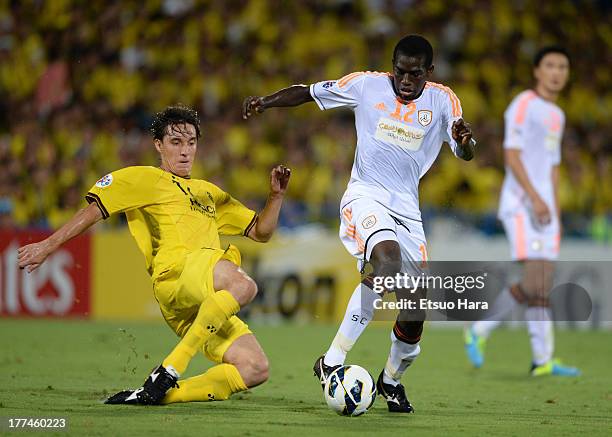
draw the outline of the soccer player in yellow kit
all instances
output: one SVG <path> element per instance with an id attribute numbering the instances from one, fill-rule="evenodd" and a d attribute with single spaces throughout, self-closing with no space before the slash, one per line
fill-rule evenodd
<path id="1" fill-rule="evenodd" d="M 151 130 L 162 164 L 158 167 L 140 166 L 123 168 L 101 178 L 85 196 L 90 205 L 77 212 L 71 220 L 45 240 L 18 248 L 19 267 L 33 271 L 54 251 L 67 241 L 83 232 L 101 219 L 125 211 L 131 233 L 145 257 L 148 271 L 152 278 L 154 294 L 166 322 L 181 339 L 161 364 L 153 370 L 142 387 L 117 393 L 105 401 L 112 404 L 164 404 L 178 402 L 222 400 L 235 393 L 265 382 L 268 377 L 268 361 L 253 333 L 235 314 L 255 297 L 257 290 L 256 284 L 240 267 L 240 254 L 236 247 L 221 248 L 219 235 L 243 235 L 260 242 L 268 241 L 276 228 L 279 214 L 290 176 L 290 170 L 282 165 L 271 170 L 269 197 L 263 210 L 258 215 L 212 183 L 190 178 L 200 132 L 197 111 L 177 105 L 155 115 Z M 203 374 L 183 380 L 178 380 L 198 350 L 217 365 Z"/>

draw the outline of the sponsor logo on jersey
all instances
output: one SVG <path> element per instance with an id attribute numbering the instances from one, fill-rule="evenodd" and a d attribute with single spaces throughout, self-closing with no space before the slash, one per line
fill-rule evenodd
<path id="1" fill-rule="evenodd" d="M 364 229 L 369 229 L 373 227 L 377 222 L 377 219 L 375 215 L 369 215 L 362 221 L 362 225 Z"/>
<path id="2" fill-rule="evenodd" d="M 191 191 L 190 187 L 187 185 L 187 190 L 189 194 L 190 198 L 191 211 L 197 211 L 210 217 L 215 219 L 216 211 L 214 206 L 208 205 L 203 205 L 198 199 Z"/>
<path id="3" fill-rule="evenodd" d="M 189 196 L 190 208 L 193 211 L 199 212 L 212 218 L 215 218 L 216 214 L 215 207 L 210 205 L 203 205 L 198 199 L 191 191 L 191 187 L 187 186 L 187 190 L 184 189 L 178 179 L 173 176 L 172 181 L 181 191 L 184 195 Z M 208 197 L 214 205 L 214 201 L 212 196 L 207 190 Z"/>
<path id="4" fill-rule="evenodd" d="M 327 89 L 332 87 L 336 82 L 337 81 L 327 81 L 321 86 L 326 89 Z"/>
<path id="5" fill-rule="evenodd" d="M 112 184 L 113 180 L 113 178 L 112 174 L 107 174 L 98 180 L 95 185 L 97 187 L 103 188 L 108 186 Z"/>
<path id="6" fill-rule="evenodd" d="M 375 138 L 382 141 L 396 145 L 407 151 L 416 151 L 420 149 L 424 138 L 425 132 L 423 129 L 407 125 L 401 122 L 385 117 L 381 117 L 378 122 Z"/>
<path id="7" fill-rule="evenodd" d="M 418 121 L 422 126 L 426 126 L 430 124 L 432 120 L 432 111 L 428 110 L 419 110 L 418 113 Z"/>

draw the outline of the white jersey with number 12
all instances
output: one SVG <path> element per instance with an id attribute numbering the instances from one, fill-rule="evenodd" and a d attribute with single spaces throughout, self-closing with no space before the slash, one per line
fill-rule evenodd
<path id="1" fill-rule="evenodd" d="M 357 136 L 357 143 L 354 162 L 349 183 L 342 201 L 342 205 L 360 197 L 372 198 L 402 218 L 421 220 L 418 196 L 419 180 L 429 169 L 438 155 L 443 142 L 447 142 L 456 155 L 457 143 L 452 139 L 451 130 L 453 122 L 462 116 L 460 101 L 449 87 L 427 81 L 421 96 L 407 103 L 399 100 L 394 90 L 391 75 L 387 73 L 367 72 L 357 72 L 348 75 L 339 80 L 318 82 L 310 86 L 310 93 L 321 110 L 344 107 L 354 110 Z"/>

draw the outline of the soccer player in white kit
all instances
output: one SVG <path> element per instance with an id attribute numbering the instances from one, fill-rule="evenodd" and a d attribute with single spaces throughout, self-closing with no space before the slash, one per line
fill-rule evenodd
<path id="1" fill-rule="evenodd" d="M 460 101 L 449 87 L 427 81 L 434 69 L 432 47 L 426 39 L 417 35 L 409 35 L 398 41 L 393 54 L 393 73 L 355 72 L 338 80 L 324 81 L 309 85 L 294 85 L 264 97 L 247 97 L 243 106 L 244 119 L 272 107 L 296 106 L 313 100 L 323 110 L 347 106 L 354 111 L 357 134 L 355 158 L 349 183 L 340 205 L 340 237 L 347 250 L 356 257 L 361 272 L 368 262 L 374 270 L 356 288 L 350 300 L 342 323 L 328 351 L 315 362 L 314 370 L 322 385 L 330 373 L 344 363 L 346 356 L 373 316 L 375 299 L 379 297 L 373 290 L 375 279 L 403 273 L 417 273 L 426 259 L 426 246 L 418 200 L 418 180 L 427 172 L 439 153 L 443 142 L 447 142 L 455 155 L 465 160 L 473 159 L 474 143 L 469 125 L 463 121 Z M 391 334 L 391 350 L 386 364 L 377 381 L 378 392 L 386 399 L 389 411 L 411 413 L 413 409 L 400 382 L 403 373 L 420 352 L 419 342 L 423 327 L 424 313 L 405 317 L 400 313 Z"/>
<path id="2" fill-rule="evenodd" d="M 504 143 L 506 174 L 502 189 L 498 216 L 504 226 L 511 248 L 512 260 L 523 262 L 523 272 L 521 281 L 503 290 L 492 306 L 491 316 L 472 325 L 465 331 L 465 344 L 468 357 L 477 369 L 484 363 L 484 347 L 487 338 L 505 316 L 518 304 L 527 304 L 525 315 L 531 340 L 532 356 L 531 375 L 552 375 L 576 376 L 580 373 L 576 368 L 565 366 L 553 358 L 554 342 L 549 297 L 554 270 L 554 261 L 558 258 L 561 229 L 560 212 L 558 194 L 561 142 L 565 120 L 564 111 L 554 103 L 566 84 L 569 76 L 569 56 L 563 48 L 550 46 L 542 49 L 536 54 L 534 61 L 535 88 L 524 91 L 514 98 L 505 113 L 505 130 Z"/>

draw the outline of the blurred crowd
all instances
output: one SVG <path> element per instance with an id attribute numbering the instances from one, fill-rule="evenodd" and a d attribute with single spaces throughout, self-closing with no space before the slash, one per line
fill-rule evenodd
<path id="1" fill-rule="evenodd" d="M 83 196 L 101 175 L 127 165 L 158 165 L 158 159 L 148 132 L 153 113 L 178 102 L 196 107 L 201 114 L 203 135 L 193 176 L 209 179 L 254 208 L 265 202 L 270 167 L 282 161 L 293 169 L 289 200 L 281 218 L 287 227 L 314 221 L 332 224 L 337 220 L 338 201 L 348 181 L 355 143 L 354 122 L 349 110 L 322 114 L 313 103 L 293 110 L 273 110 L 245 122 L 241 118 L 241 103 L 245 96 L 266 94 L 294 83 L 306 83 L 337 78 L 356 70 L 389 71 L 393 46 L 406 33 L 421 33 L 434 45 L 435 80 L 451 86 L 461 100 L 465 119 L 470 122 L 479 144 L 476 159 L 469 163 L 459 162 L 446 148 L 421 185 L 422 204 L 427 212 L 449 214 L 476 224 L 487 233 L 498 229 L 494 219 L 503 173 L 502 148 L 503 112 L 513 96 L 532 84 L 532 56 L 540 46 L 553 43 L 565 44 L 572 56 L 571 83 L 558 104 L 567 112 L 567 126 L 564 138 L 561 201 L 567 217 L 567 232 L 612 241 L 612 124 L 610 8 L 606 2 L 558 0 L 554 2 L 465 0 L 461 2 L 437 0 L 288 1 L 260 0 L 154 0 L 141 2 L 53 0 L 0 1 L 0 226 L 56 228 L 84 203 Z"/>

